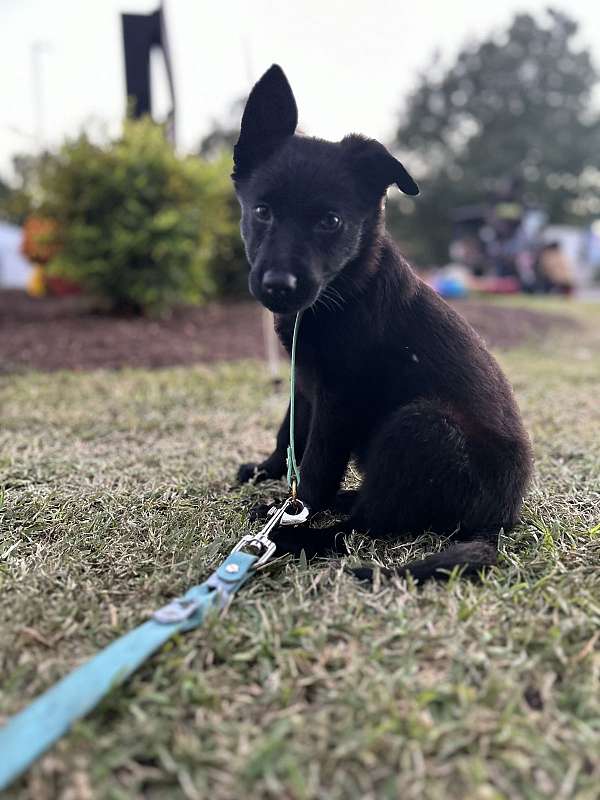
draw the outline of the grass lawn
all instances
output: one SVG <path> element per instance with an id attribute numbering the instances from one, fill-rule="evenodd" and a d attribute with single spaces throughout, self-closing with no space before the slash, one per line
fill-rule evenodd
<path id="1" fill-rule="evenodd" d="M 85 800 L 92 798 L 328 798 L 422 798 L 496 800 L 503 798 L 599 798 L 600 790 L 600 356 L 598 307 L 572 305 L 570 313 L 583 319 L 582 332 L 557 334 L 539 345 L 505 352 L 499 356 L 513 382 L 536 447 L 538 474 L 520 527 L 502 537 L 501 565 L 479 584 L 464 579 L 418 587 L 398 581 L 366 589 L 344 573 L 340 561 L 307 564 L 278 560 L 240 594 L 225 616 L 173 641 L 72 731 L 6 795 L 15 798 Z M 230 490 L 237 463 L 267 453 L 286 400 L 285 391 L 274 395 L 259 364 L 241 363 L 220 366 L 119 372 L 27 374 L 0 377 L 0 717 L 11 714 L 98 649 L 145 619 L 148 613 L 205 576 L 244 531 L 247 505 L 278 490 L 276 485 Z M 437 540 L 423 534 L 418 540 L 384 546 L 353 537 L 354 559 L 395 564 L 439 547 Z"/>

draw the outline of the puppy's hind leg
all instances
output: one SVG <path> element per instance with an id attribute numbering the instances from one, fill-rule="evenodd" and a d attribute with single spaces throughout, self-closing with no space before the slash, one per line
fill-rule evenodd
<path id="1" fill-rule="evenodd" d="M 501 527 L 510 525 L 509 510 L 514 508 L 513 498 L 507 496 L 507 483 L 487 470 L 485 477 L 478 467 L 464 433 L 448 411 L 431 402 L 418 401 L 398 411 L 388 419 L 371 444 L 358 503 L 350 521 L 358 529 L 367 530 L 374 536 L 410 533 L 415 535 L 430 529 L 443 533 L 458 532 L 452 544 L 444 551 L 387 572 L 391 574 L 410 574 L 418 581 L 433 577 L 443 578 L 456 567 L 462 568 L 464 572 L 474 574 L 496 563 L 498 536 Z M 362 567 L 354 573 L 360 578 L 367 579 L 373 574 L 370 568 Z"/>

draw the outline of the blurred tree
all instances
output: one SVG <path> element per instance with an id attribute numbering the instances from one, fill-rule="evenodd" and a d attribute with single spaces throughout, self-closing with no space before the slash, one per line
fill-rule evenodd
<path id="1" fill-rule="evenodd" d="M 33 206 L 34 198 L 38 190 L 37 181 L 40 168 L 48 156 L 47 152 L 37 156 L 26 154 L 17 154 L 12 158 L 13 170 L 15 174 L 15 181 L 11 185 L 0 180 L 0 218 L 16 224 L 22 224 L 31 211 Z"/>
<path id="2" fill-rule="evenodd" d="M 0 217 L 4 218 L 3 211 L 10 197 L 12 190 L 10 186 L 4 181 L 0 177 Z"/>
<path id="3" fill-rule="evenodd" d="M 390 206 L 390 225 L 411 256 L 423 264 L 447 262 L 451 228 L 449 212 L 458 205 L 482 202 L 509 183 L 521 185 L 524 200 L 546 209 L 552 222 L 584 222 L 600 212 L 598 194 L 581 203 L 582 179 L 589 184 L 590 168 L 596 164 L 600 145 L 600 117 L 591 108 L 591 96 L 600 77 L 587 50 L 575 48 L 574 40 L 578 23 L 559 11 L 549 10 L 540 21 L 527 14 L 518 14 L 504 33 L 463 47 L 451 68 L 443 69 L 438 56 L 420 77 L 396 131 L 395 145 L 405 153 L 407 164 L 420 180 L 422 195 L 414 201 L 404 198 Z"/>

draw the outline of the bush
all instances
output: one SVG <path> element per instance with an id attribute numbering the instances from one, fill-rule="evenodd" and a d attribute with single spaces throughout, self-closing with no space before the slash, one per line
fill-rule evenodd
<path id="1" fill-rule="evenodd" d="M 160 312 L 181 301 L 197 302 L 246 279 L 229 178 L 229 165 L 224 158 L 211 163 L 195 158 L 177 156 L 165 138 L 162 129 L 147 119 L 126 122 L 120 139 L 104 145 L 95 144 L 85 134 L 63 146 L 60 152 L 46 160 L 41 177 L 41 212 L 57 222 L 59 252 L 48 265 L 51 273 L 74 281 L 116 310 Z"/>

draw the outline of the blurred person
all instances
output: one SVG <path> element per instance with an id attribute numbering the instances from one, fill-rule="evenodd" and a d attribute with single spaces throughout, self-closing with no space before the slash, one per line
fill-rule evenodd
<path id="1" fill-rule="evenodd" d="M 559 242 L 554 241 L 546 245 L 541 249 L 538 260 L 537 268 L 538 284 L 541 291 L 545 293 L 556 293 L 570 295 L 574 288 L 574 272 L 572 263 L 562 249 Z"/>

